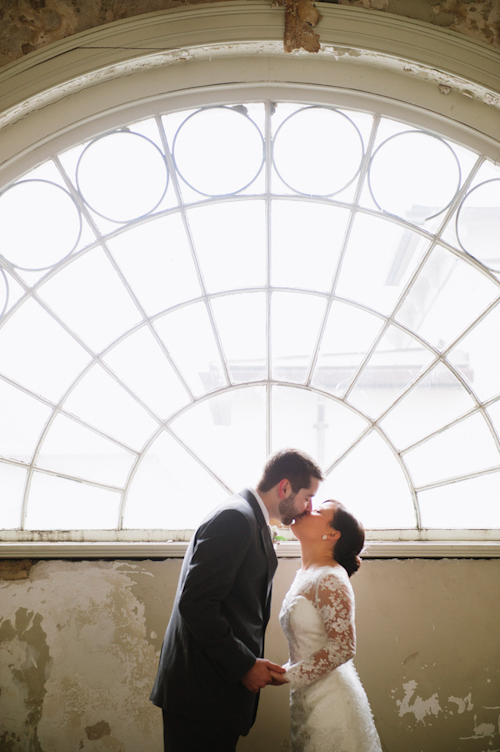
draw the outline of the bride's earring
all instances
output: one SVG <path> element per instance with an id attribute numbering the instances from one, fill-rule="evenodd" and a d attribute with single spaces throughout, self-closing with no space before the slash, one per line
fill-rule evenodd
<path id="1" fill-rule="evenodd" d="M 325 533 L 322 537 L 323 540 L 327 540 L 328 538 L 328 537 Z"/>

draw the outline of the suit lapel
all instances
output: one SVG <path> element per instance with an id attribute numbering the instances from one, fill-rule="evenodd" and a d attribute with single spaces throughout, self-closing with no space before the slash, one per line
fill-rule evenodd
<path id="1" fill-rule="evenodd" d="M 260 533 L 264 549 L 266 553 L 268 565 L 268 578 L 267 597 L 269 598 L 271 592 L 272 582 L 277 566 L 277 559 L 271 539 L 269 528 L 259 505 L 252 492 L 248 489 L 244 489 L 240 495 L 250 504 L 260 528 Z"/>

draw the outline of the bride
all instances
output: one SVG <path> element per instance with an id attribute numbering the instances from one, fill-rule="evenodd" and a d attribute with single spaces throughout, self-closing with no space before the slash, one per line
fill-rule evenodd
<path id="1" fill-rule="evenodd" d="M 289 661 L 284 666 L 291 690 L 291 752 L 383 752 L 367 698 L 352 661 L 355 651 L 354 595 L 348 578 L 360 567 L 359 555 L 364 543 L 364 531 L 361 525 L 338 501 L 327 501 L 310 513 L 295 520 L 291 527 L 301 546 L 302 566 L 284 600 L 280 615 L 280 622 L 289 644 Z"/>

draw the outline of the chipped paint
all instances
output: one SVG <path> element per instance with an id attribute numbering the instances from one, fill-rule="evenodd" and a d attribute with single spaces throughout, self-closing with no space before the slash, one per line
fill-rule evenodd
<path id="1" fill-rule="evenodd" d="M 100 739 L 103 737 L 111 734 L 111 730 L 109 725 L 106 721 L 101 721 L 94 725 L 86 727 L 85 730 L 88 739 L 92 741 Z"/>
<path id="2" fill-rule="evenodd" d="M 496 725 L 492 723 L 483 723 L 477 724 L 477 714 L 474 717 L 474 724 L 473 735 L 468 737 L 459 737 L 463 740 L 472 739 L 476 739 L 493 738 L 496 733 Z"/>
<path id="3" fill-rule="evenodd" d="M 320 50 L 319 36 L 311 28 L 317 25 L 321 17 L 311 0 L 286 0 L 284 40 L 284 50 L 287 54 L 293 51 L 302 49 L 308 52 L 316 53 Z"/>
<path id="4" fill-rule="evenodd" d="M 204 62 L 227 57 L 280 57 L 285 54 L 282 42 L 264 41 L 260 42 L 241 42 L 230 44 L 201 45 L 195 48 L 183 48 L 161 52 L 130 59 L 81 75 L 49 88 L 4 110 L 0 115 L 0 129 L 11 126 L 31 113 L 91 87 L 136 73 L 183 63 L 187 61 Z M 397 57 L 381 53 L 323 44 L 316 54 L 319 59 L 334 62 L 344 62 L 358 66 L 367 66 L 403 74 L 438 87 L 444 87 L 450 93 L 468 97 L 500 110 L 500 96 L 498 92 L 455 75 L 420 64 L 408 62 Z M 24 531 L 21 538 L 27 541 L 86 540 L 85 531 L 60 532 L 44 531 Z M 152 531 L 148 534 L 141 530 L 141 540 L 164 540 L 165 531 Z M 168 536 L 173 540 L 189 540 L 193 531 L 168 531 Z M 122 532 L 104 531 L 110 540 L 124 540 L 135 539 Z M 17 532 L 12 536 L 6 531 L 4 540 L 18 540 Z M 295 54 L 308 54 L 302 50 L 294 50 Z M 90 540 L 94 540 L 97 533 L 93 531 Z"/>
<path id="5" fill-rule="evenodd" d="M 448 702 L 454 703 L 458 706 L 457 709 L 458 714 L 462 714 L 466 711 L 472 711 L 473 707 L 474 707 L 472 701 L 471 692 L 464 699 L 452 696 L 448 697 Z"/>
<path id="6" fill-rule="evenodd" d="M 0 560 L 0 580 L 10 580 L 27 579 L 32 565 L 32 561 L 28 559 L 20 560 Z"/>
<path id="7" fill-rule="evenodd" d="M 2 688 L 1 702 L 0 706 L 7 717 L 15 716 L 15 711 L 19 702 L 23 703 L 25 710 L 24 723 L 8 730 L 12 740 L 18 741 L 34 752 L 42 752 L 38 732 L 38 727 L 41 716 L 41 709 L 46 692 L 45 685 L 47 675 L 50 674 L 51 659 L 46 639 L 47 635 L 42 626 L 43 619 L 41 614 L 19 606 L 7 619 L 3 619 L 0 626 L 0 643 L 6 643 L 5 648 L 6 656 L 1 684 Z M 7 730 L 4 734 L 5 743 L 8 739 Z"/>
<path id="8" fill-rule="evenodd" d="M 51 43 L 105 24 L 157 11 L 185 7 L 185 0 L 136 0 L 132 3 L 103 0 L 74 0 L 70 3 L 66 0 L 33 0 L 29 2 L 6 3 L 0 11 L 0 65 L 5 65 Z M 466 0 L 420 0 L 416 2 L 405 0 L 336 0 L 336 4 L 407 17 L 425 23 L 447 29 L 495 47 L 500 47 L 500 5 L 497 0 L 477 0 L 473 2 Z M 208 0 L 190 0 L 189 6 L 205 3 Z"/>
<path id="9" fill-rule="evenodd" d="M 21 739 L 21 749 L 36 752 L 65 752 L 69 749 L 98 749 L 87 745 L 100 739 L 106 750 L 159 750 L 158 712 L 147 700 L 157 663 L 156 651 L 147 638 L 145 607 L 132 592 L 135 584 L 121 569 L 121 563 L 103 562 L 41 562 L 33 568 L 30 580 L 13 584 L 7 597 L 3 591 L 0 631 L 0 684 L 3 689 L 0 700 L 0 739 Z"/>
<path id="10" fill-rule="evenodd" d="M 401 700 L 396 700 L 396 703 L 399 707 L 399 716 L 401 717 L 408 713 L 414 714 L 416 720 L 423 723 L 424 719 L 427 715 L 432 715 L 436 716 L 443 711 L 439 704 L 437 692 L 425 701 L 419 696 L 413 697 L 418 684 L 414 679 L 402 685 L 405 692 L 405 697 Z"/>

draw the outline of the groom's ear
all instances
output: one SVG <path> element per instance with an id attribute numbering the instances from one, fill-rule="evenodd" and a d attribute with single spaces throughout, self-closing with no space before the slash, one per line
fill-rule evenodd
<path id="1" fill-rule="evenodd" d="M 291 484 L 287 479 L 283 479 L 278 483 L 277 487 L 278 491 L 278 495 L 280 499 L 284 499 L 288 496 L 291 489 Z"/>

